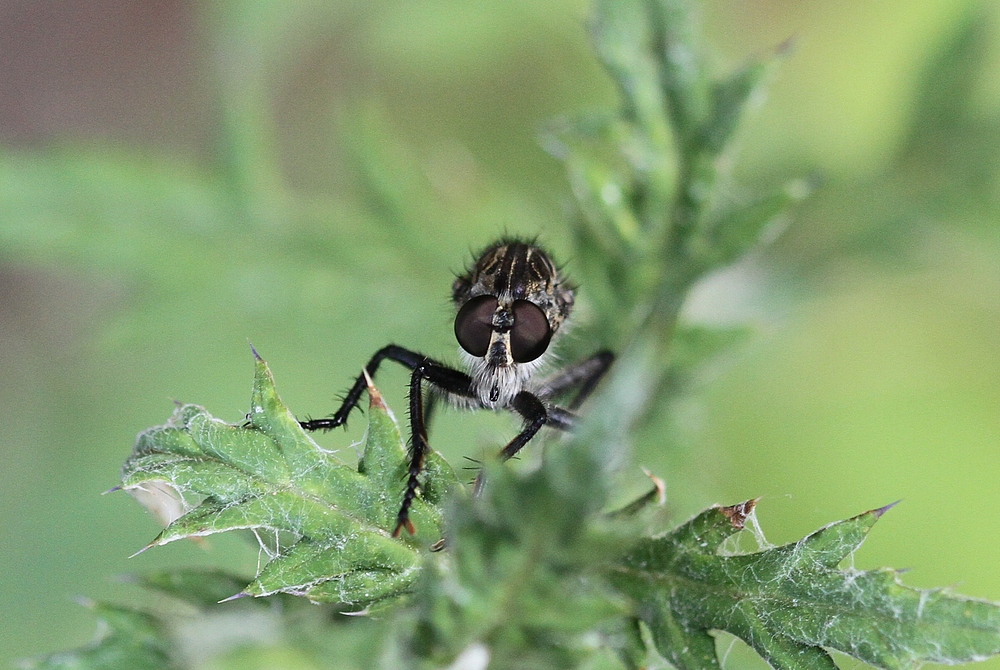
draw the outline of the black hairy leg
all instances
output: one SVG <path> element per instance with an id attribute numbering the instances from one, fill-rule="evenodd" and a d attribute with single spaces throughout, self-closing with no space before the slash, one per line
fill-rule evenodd
<path id="1" fill-rule="evenodd" d="M 561 370 L 556 374 L 542 382 L 536 391 L 536 395 L 542 400 L 547 401 L 576 389 L 576 393 L 566 406 L 570 410 L 576 410 L 592 392 L 612 364 L 615 357 L 613 353 L 606 350 L 602 350 Z"/>
<path id="2" fill-rule="evenodd" d="M 419 476 L 429 449 L 422 383 L 424 379 L 435 387 L 451 395 L 467 398 L 475 398 L 471 377 L 464 372 L 448 367 L 421 354 L 395 345 L 389 345 L 377 351 L 345 396 L 341 405 L 331 417 L 299 421 L 302 428 L 310 431 L 330 429 L 345 425 L 350 412 L 358 405 L 361 396 L 367 385 L 367 379 L 373 378 L 383 360 L 392 360 L 412 370 L 409 392 L 409 419 L 411 435 L 410 461 L 406 487 L 393 536 L 397 536 L 403 528 L 412 534 L 415 530 L 409 519 L 409 510 L 419 488 Z"/>
<path id="3" fill-rule="evenodd" d="M 373 379 L 382 361 L 388 359 L 396 362 L 411 370 L 428 360 L 424 355 L 396 345 L 390 344 L 377 351 L 372 357 L 365 368 L 345 395 L 339 408 L 331 416 L 319 419 L 311 419 L 299 422 L 303 429 L 311 431 L 320 430 L 327 430 L 346 425 L 349 414 L 359 403 L 362 394 L 366 388 L 366 371 L 368 377 Z"/>
<path id="4" fill-rule="evenodd" d="M 403 500 L 397 516 L 397 524 L 392 534 L 396 538 L 404 528 L 412 535 L 415 531 L 412 523 L 409 519 L 409 511 L 419 487 L 419 476 L 423 469 L 424 461 L 430 449 L 428 441 L 423 386 L 425 380 L 436 387 L 452 395 L 470 398 L 474 397 L 471 377 L 465 373 L 424 358 L 422 363 L 412 369 L 409 390 L 409 415 L 411 434 L 411 445 L 410 462 Z"/>

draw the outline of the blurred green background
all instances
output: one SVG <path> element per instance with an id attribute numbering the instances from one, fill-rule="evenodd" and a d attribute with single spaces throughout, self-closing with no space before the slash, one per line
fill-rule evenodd
<path id="1" fill-rule="evenodd" d="M 145 3 L 117 0 L 6 4 L 0 16 L 0 404 L 3 408 L 0 480 L 0 662 L 84 643 L 94 623 L 73 597 L 137 598 L 112 576 L 164 565 L 218 564 L 253 570 L 258 554 L 233 537 L 173 545 L 126 559 L 156 534 L 156 523 L 124 494 L 107 495 L 137 432 L 168 418 L 174 399 L 202 404 L 218 415 L 238 422 L 248 406 L 252 369 L 248 340 L 269 360 L 285 402 L 300 414 L 322 416 L 375 348 L 392 341 L 455 361 L 447 289 L 470 252 L 504 231 L 540 235 L 572 269 L 563 168 L 536 143 L 538 129 L 555 115 L 614 105 L 613 90 L 588 50 L 583 0 L 480 2 L 410 1 Z M 833 520 L 902 499 L 855 558 L 857 567 L 908 566 L 907 583 L 923 587 L 955 585 L 966 594 L 1000 601 L 999 538 L 990 511 L 1000 498 L 1000 109 L 1000 4 L 957 0 L 848 0 L 832 3 L 718 1 L 705 3 L 705 26 L 723 69 L 793 38 L 794 47 L 744 134 L 737 176 L 749 190 L 808 173 L 822 177 L 822 189 L 795 212 L 778 244 L 699 286 L 686 311 L 692 321 L 751 324 L 756 335 L 708 371 L 678 403 L 668 437 L 639 447 L 635 461 L 665 476 L 678 519 L 710 504 L 763 495 L 758 513 L 770 542 L 787 542 Z M 511 419 L 447 414 L 435 429 L 434 444 L 454 459 L 495 447 Z M 387 369 L 380 385 L 401 416 L 406 376 Z M 350 431 L 322 438 L 332 448 L 346 448 L 365 427 L 357 414 Z M 725 666 L 755 665 L 738 647 Z"/>

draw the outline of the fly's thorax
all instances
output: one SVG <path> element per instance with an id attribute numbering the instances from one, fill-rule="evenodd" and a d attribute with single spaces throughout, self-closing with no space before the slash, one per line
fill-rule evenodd
<path id="1" fill-rule="evenodd" d="M 473 264 L 454 281 L 452 289 L 453 301 L 458 309 L 478 296 L 489 295 L 531 302 L 542 309 L 554 333 L 570 314 L 574 301 L 574 288 L 564 277 L 546 252 L 532 243 L 520 240 L 502 240 L 482 251 Z"/>

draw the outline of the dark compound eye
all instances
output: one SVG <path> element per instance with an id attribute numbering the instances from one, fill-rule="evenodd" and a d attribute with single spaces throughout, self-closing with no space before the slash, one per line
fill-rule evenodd
<path id="1" fill-rule="evenodd" d="M 461 309 L 456 317 L 454 329 L 457 340 L 463 349 L 470 354 L 477 357 L 484 357 L 488 350 L 493 331 L 492 324 L 493 315 L 497 307 L 498 302 L 495 296 L 487 295 L 482 295 L 467 302 Z"/>
<path id="2" fill-rule="evenodd" d="M 548 320 L 543 310 L 533 303 L 525 300 L 518 300 L 513 303 L 514 323 L 511 333 L 511 355 L 515 362 L 526 363 L 536 359 L 544 353 L 548 346 L 552 333 Z"/>

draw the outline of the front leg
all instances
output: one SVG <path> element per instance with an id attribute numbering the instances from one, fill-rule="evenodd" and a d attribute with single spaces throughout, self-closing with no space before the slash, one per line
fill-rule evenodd
<path id="1" fill-rule="evenodd" d="M 419 476 L 423 469 L 425 459 L 430 450 L 426 427 L 423 388 L 424 379 L 444 391 L 451 394 L 468 398 L 475 398 L 472 379 L 469 375 L 425 358 L 422 363 L 414 367 L 411 376 L 409 391 L 409 409 L 411 436 L 411 453 L 406 488 L 401 506 L 397 516 L 397 524 L 391 536 L 397 537 L 404 528 L 413 536 L 415 529 L 409 518 L 409 511 L 419 488 Z"/>
<path id="2" fill-rule="evenodd" d="M 532 393 L 521 391 L 514 398 L 511 405 L 513 409 L 524 418 L 525 422 L 521 432 L 500 451 L 501 460 L 508 460 L 518 453 L 548 421 L 549 413 L 542 401 Z"/>
<path id="3" fill-rule="evenodd" d="M 309 431 L 326 430 L 346 425 L 349 414 L 358 404 L 361 396 L 367 385 L 365 372 L 362 372 L 344 397 L 341 405 L 332 416 L 320 419 L 312 419 L 299 422 L 302 428 Z M 386 359 L 392 360 L 412 370 L 429 360 L 421 354 L 398 346 L 390 344 L 376 352 L 365 367 L 368 377 L 373 378 L 381 362 Z"/>

